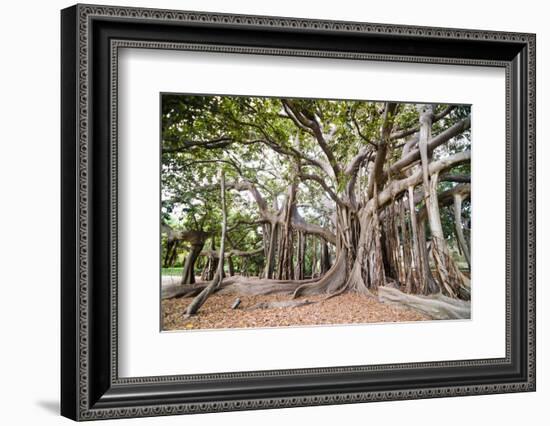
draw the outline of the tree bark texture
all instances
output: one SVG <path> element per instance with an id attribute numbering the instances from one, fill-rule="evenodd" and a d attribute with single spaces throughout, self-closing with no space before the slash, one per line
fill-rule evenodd
<path id="1" fill-rule="evenodd" d="M 187 308 L 184 314 L 186 316 L 194 315 L 206 301 L 211 294 L 219 287 L 224 277 L 224 257 L 227 226 L 227 216 L 225 194 L 225 176 L 222 168 L 219 173 L 221 197 L 222 219 L 222 228 L 217 268 L 214 276 L 210 284 L 203 289 L 192 301 Z"/>

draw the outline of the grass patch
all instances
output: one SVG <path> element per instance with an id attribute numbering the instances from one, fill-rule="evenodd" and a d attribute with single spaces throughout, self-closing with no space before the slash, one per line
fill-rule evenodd
<path id="1" fill-rule="evenodd" d="M 181 276 L 183 271 L 183 267 L 171 267 L 169 268 L 162 268 L 162 275 L 165 276 Z"/>

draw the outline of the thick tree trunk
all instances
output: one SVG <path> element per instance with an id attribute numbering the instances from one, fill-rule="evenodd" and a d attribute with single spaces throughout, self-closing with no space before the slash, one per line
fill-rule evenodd
<path id="1" fill-rule="evenodd" d="M 268 256 L 269 252 L 270 232 L 270 224 L 268 223 L 263 223 L 262 226 L 262 234 L 263 248 L 263 252 L 264 266 L 258 274 L 259 278 L 264 278 L 266 275 L 266 269 Z"/>
<path id="2" fill-rule="evenodd" d="M 425 294 L 426 284 L 428 280 L 427 274 L 425 268 L 425 264 L 422 259 L 422 255 L 420 251 L 420 246 L 416 210 L 414 200 L 414 190 L 412 186 L 408 186 L 408 199 L 411 224 L 412 238 L 412 258 L 413 262 L 412 267 L 412 274 L 414 278 L 415 286 L 411 291 Z M 425 245 L 425 240 L 420 243 Z"/>
<path id="3" fill-rule="evenodd" d="M 262 238 L 264 250 L 264 257 L 267 258 L 269 249 L 269 245 L 271 233 L 271 224 L 269 223 L 263 223 L 262 226 L 262 230 L 263 230 L 262 234 Z"/>
<path id="4" fill-rule="evenodd" d="M 392 257 L 397 281 L 405 275 L 399 232 L 394 217 L 388 228 L 393 236 L 394 241 L 391 256 L 383 256 L 380 219 L 381 211 L 386 208 L 386 214 L 392 214 L 396 196 L 423 181 L 424 175 L 422 169 L 401 181 L 389 182 L 381 193 L 377 193 L 377 185 L 374 185 L 372 199 L 365 203 L 357 216 L 350 215 L 346 208 L 338 204 L 336 218 L 336 259 L 330 270 L 317 282 L 303 285 L 294 291 L 294 297 L 313 294 L 324 294 L 336 295 L 348 290 L 366 294 L 375 293 L 379 287 L 396 282 L 386 278 L 387 260 Z M 417 260 L 423 276 L 416 286 L 422 294 L 440 293 L 443 285 L 434 280 L 430 268 L 426 242 L 424 220 L 419 224 L 417 243 L 419 247 Z M 457 291 L 445 293 L 453 297 L 468 298 L 468 284 L 458 281 L 466 278 L 459 272 L 450 256 L 439 256 L 446 249 L 444 238 L 432 243 L 435 255 L 440 261 L 436 261 L 434 265 L 453 265 L 452 274 L 445 274 L 447 286 L 456 287 Z M 427 169 L 432 175 L 470 157 L 468 153 L 463 153 L 431 163 Z M 430 201 L 434 199 L 437 208 L 437 192 L 429 193 L 437 188 L 437 175 L 432 186 L 428 177 L 428 194 L 426 202 L 431 206 Z M 439 222 L 440 235 L 443 234 L 438 210 L 434 216 L 433 206 L 431 214 L 434 221 L 433 226 Z M 359 217 L 354 222 L 353 217 Z M 438 234 L 436 226 L 436 239 Z"/>
<path id="5" fill-rule="evenodd" d="M 294 280 L 304 280 L 305 262 L 306 240 L 306 237 L 303 232 L 297 232 L 297 253 L 295 266 L 294 271 Z"/>
<path id="6" fill-rule="evenodd" d="M 195 263 L 201 252 L 204 244 L 203 242 L 199 242 L 191 245 L 191 249 L 185 261 L 183 269 L 181 284 L 191 284 L 195 283 Z"/>
<path id="7" fill-rule="evenodd" d="M 168 261 L 168 267 L 172 267 L 174 266 L 177 259 L 178 251 L 178 250 L 180 243 L 179 241 L 176 241 L 172 249 L 171 255 Z"/>
<path id="8" fill-rule="evenodd" d="M 455 229 L 459 245 L 462 252 L 467 262 L 469 267 L 471 267 L 470 258 L 470 254 L 468 245 L 464 236 L 462 222 L 462 204 L 463 198 L 462 194 L 454 194 L 454 215 Z"/>
<path id="9" fill-rule="evenodd" d="M 217 261 L 214 256 L 209 256 L 204 272 L 203 276 L 201 277 L 203 281 L 211 281 L 213 278 L 215 273 Z"/>
<path id="10" fill-rule="evenodd" d="M 433 115 L 433 107 L 430 105 L 425 105 L 421 108 L 420 113 L 419 148 L 421 160 L 422 174 L 424 190 L 425 195 L 427 196 L 429 189 L 429 161 L 427 143 L 431 138 Z"/>
<path id="11" fill-rule="evenodd" d="M 433 276 L 429 261 L 429 255 L 427 246 L 426 233 L 426 223 L 425 219 L 422 219 L 419 224 L 419 229 L 418 227 L 419 234 L 420 250 L 421 264 L 423 269 L 424 275 L 420 285 L 422 285 L 421 290 L 419 293 L 425 295 L 429 295 L 441 292 L 440 286 L 435 280 Z"/>
<path id="12" fill-rule="evenodd" d="M 216 248 L 215 238 L 216 237 L 212 236 L 211 241 L 210 253 L 208 255 L 207 266 L 206 264 L 205 272 L 202 277 L 201 277 L 203 281 L 210 281 L 214 278 L 215 272 L 217 269 L 219 258 L 214 255 Z"/>
<path id="13" fill-rule="evenodd" d="M 227 260 L 228 264 L 228 268 L 229 276 L 233 276 L 234 274 L 234 267 L 233 258 L 232 256 L 228 256 Z"/>
<path id="14" fill-rule="evenodd" d="M 330 270 L 331 266 L 331 259 L 327 241 L 323 239 L 321 239 L 320 244 L 320 275 L 322 276 L 328 272 Z"/>
<path id="15" fill-rule="evenodd" d="M 327 273 L 323 275 L 319 281 L 301 286 L 294 293 L 293 297 L 318 294 L 336 295 L 348 291 L 353 291 L 370 295 L 370 290 L 386 283 L 382 254 L 380 225 L 378 215 L 378 211 L 375 204 L 375 209 L 364 209 L 357 219 L 345 209 L 337 207 L 337 235 L 336 260 Z M 376 195 L 376 185 L 373 191 Z M 357 238 L 357 230 L 359 230 L 359 235 Z M 350 252 L 355 254 L 350 256 Z"/>
<path id="16" fill-rule="evenodd" d="M 293 230 L 291 224 L 295 206 L 295 198 L 297 186 L 294 182 L 289 188 L 284 213 L 284 224 L 281 230 L 280 244 L 278 252 L 279 254 L 278 278 L 284 280 L 293 279 L 293 248 L 294 244 L 293 239 Z"/>
<path id="17" fill-rule="evenodd" d="M 426 204 L 431 233 L 432 233 L 432 255 L 434 260 L 435 272 L 442 291 L 445 295 L 452 297 L 459 297 L 465 299 L 469 299 L 470 291 L 469 281 L 460 271 L 452 258 L 444 237 L 443 230 L 441 223 L 438 198 L 437 194 L 438 176 L 437 172 L 431 176 L 429 184 L 429 192 L 426 198 Z"/>
<path id="18" fill-rule="evenodd" d="M 361 233 L 357 255 L 349 281 L 348 287 L 361 293 L 369 293 L 369 290 L 377 290 L 379 286 L 386 285 L 386 277 L 382 253 L 381 234 L 381 230 L 379 218 L 377 185 L 375 185 L 373 198 L 374 204 L 372 209 L 367 209 L 361 222 Z"/>
<path id="19" fill-rule="evenodd" d="M 277 240 L 277 236 L 279 231 L 278 226 L 276 222 L 272 222 L 270 226 L 270 236 L 268 246 L 268 250 L 266 258 L 264 274 L 265 278 L 272 279 L 274 274 L 276 256 Z"/>
<path id="20" fill-rule="evenodd" d="M 412 272 L 413 257 L 409 224 L 405 215 L 405 203 L 406 205 L 405 197 L 403 197 L 398 204 L 399 208 L 399 216 L 401 236 L 402 245 L 400 249 L 401 261 L 401 268 L 402 278 L 404 281 L 404 288 L 405 292 L 410 293 L 412 292 L 413 282 L 414 278 Z"/>
<path id="21" fill-rule="evenodd" d="M 201 275 L 201 281 L 208 281 L 207 277 L 208 275 L 208 271 L 210 263 L 210 259 L 209 258 L 205 261 L 204 266 Z"/>
<path id="22" fill-rule="evenodd" d="M 465 299 L 469 299 L 469 281 L 462 275 L 451 256 L 445 240 L 441 223 L 437 190 L 439 171 L 434 171 L 430 177 L 429 168 L 429 161 L 427 148 L 427 144 L 431 137 L 433 114 L 433 109 L 431 105 L 424 105 L 420 112 L 420 123 L 419 148 L 421 160 L 423 185 L 425 200 L 432 237 L 432 254 L 434 261 L 435 270 L 440 290 L 445 294 L 451 297 L 460 297 Z"/>
<path id="23" fill-rule="evenodd" d="M 248 265 L 249 261 L 248 257 L 244 257 L 246 258 L 242 258 L 241 265 L 241 272 L 240 274 L 245 277 L 249 276 L 248 271 Z"/>
<path id="24" fill-rule="evenodd" d="M 317 241 L 316 237 L 312 235 L 311 238 L 311 251 L 312 255 L 311 260 L 311 277 L 314 278 L 317 276 Z"/>
<path id="25" fill-rule="evenodd" d="M 301 285 L 293 292 L 293 298 L 295 298 L 306 295 L 325 294 L 333 294 L 339 292 L 346 281 L 347 272 L 346 261 L 345 262 L 346 254 L 344 249 L 337 256 L 335 262 L 327 273 L 324 275 L 317 281 Z"/>
<path id="26" fill-rule="evenodd" d="M 194 298 L 185 311 L 184 316 L 188 316 L 196 314 L 197 312 L 207 299 L 220 285 L 224 276 L 224 260 L 225 244 L 227 228 L 227 216 L 225 196 L 225 178 L 223 170 L 220 170 L 219 176 L 220 176 L 221 203 L 222 215 L 222 228 L 218 263 L 216 272 L 213 279 L 206 288 L 205 288 Z"/>
<path id="27" fill-rule="evenodd" d="M 175 244 L 176 244 L 175 241 L 166 241 L 166 250 L 163 263 L 163 267 L 165 268 L 169 267 L 169 261 L 172 256 L 172 251 Z"/>
<path id="28" fill-rule="evenodd" d="M 399 212 L 395 202 L 393 202 L 385 208 L 382 230 L 382 236 L 381 240 L 385 255 L 385 272 L 387 276 L 392 278 L 400 285 L 405 283 L 405 277 L 403 273 L 401 250 L 401 242 L 399 232 L 400 223 L 399 222 Z"/>

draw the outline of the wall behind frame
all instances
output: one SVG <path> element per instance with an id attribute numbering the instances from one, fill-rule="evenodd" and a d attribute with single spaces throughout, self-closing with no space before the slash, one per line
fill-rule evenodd
<path id="1" fill-rule="evenodd" d="M 2 417 L 9 425 L 30 424 L 54 425 L 69 424 L 69 420 L 59 417 L 59 197 L 59 9 L 72 5 L 70 1 L 53 0 L 48 2 L 30 1 L 5 3 L 2 10 L 4 21 L 1 27 L 2 63 L 0 70 L 0 142 L 0 255 L 0 319 L 3 348 L 0 354 Z M 351 0 L 332 2 L 282 0 L 261 2 L 242 0 L 158 0 L 109 1 L 103 0 L 102 4 L 196 10 L 419 25 L 533 32 L 537 33 L 538 185 L 538 324 L 538 381 L 536 393 L 486 396 L 248 412 L 240 412 L 181 417 L 108 421 L 104 424 L 190 425 L 257 425 L 303 424 L 332 425 L 344 422 L 352 424 L 377 424 L 436 425 L 444 421 L 447 426 L 476 424 L 482 416 L 502 426 L 520 424 L 531 420 L 535 424 L 543 424 L 550 395 L 550 368 L 545 360 L 549 357 L 550 329 L 550 292 L 544 284 L 550 281 L 550 271 L 544 267 L 550 257 L 550 226 L 542 220 L 550 215 L 550 201 L 544 198 L 546 189 L 550 184 L 550 169 L 543 161 L 550 156 L 550 147 L 542 141 L 550 140 L 550 133 L 542 118 L 550 115 L 550 92 L 545 76 L 550 75 L 550 30 L 547 26 L 543 1 L 527 0 L 520 3 L 506 0 L 486 2 L 466 0 L 443 7 L 440 1 L 359 2 Z"/>

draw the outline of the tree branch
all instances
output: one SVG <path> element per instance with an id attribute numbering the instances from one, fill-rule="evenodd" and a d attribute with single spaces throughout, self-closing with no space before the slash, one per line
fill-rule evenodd
<path id="1" fill-rule="evenodd" d="M 378 144 L 374 166 L 370 174 L 367 193 L 368 199 L 373 196 L 375 182 L 377 184 L 377 188 L 381 188 L 380 182 L 383 180 L 383 168 L 386 157 L 389 137 L 395 116 L 395 113 L 397 109 L 397 103 L 385 103 L 383 122 L 380 134 L 380 141 Z"/>
<path id="2" fill-rule="evenodd" d="M 248 257 L 256 255 L 264 254 L 264 246 L 253 250 L 248 251 L 244 251 L 235 249 L 228 251 L 224 252 L 224 258 L 228 258 L 233 256 L 240 257 Z M 205 250 L 201 251 L 200 255 L 203 256 L 211 257 L 215 258 L 219 258 L 219 252 L 216 250 Z"/>
<path id="3" fill-rule="evenodd" d="M 444 191 L 438 195 L 438 202 L 441 207 L 452 205 L 454 201 L 454 195 L 460 194 L 466 199 L 470 196 L 471 190 L 470 185 L 466 184 L 459 184 L 449 190 Z M 420 221 L 425 220 L 427 216 L 427 211 L 425 205 L 419 212 L 418 217 Z"/>
<path id="4" fill-rule="evenodd" d="M 239 191 L 248 191 L 253 197 L 257 204 L 262 215 L 267 214 L 268 210 L 268 206 L 265 200 L 259 192 L 256 187 L 252 182 L 245 180 L 240 181 L 232 183 L 225 184 L 227 189 L 233 189 Z"/>
<path id="5" fill-rule="evenodd" d="M 265 223 L 265 220 L 258 220 L 250 221 L 240 220 L 236 222 L 233 225 L 227 229 L 228 234 L 229 233 L 243 225 L 250 226 L 261 225 L 259 224 Z"/>
<path id="6" fill-rule="evenodd" d="M 362 132 L 356 118 L 356 108 L 350 113 L 351 119 L 360 138 L 369 144 L 377 148 L 377 144 L 372 141 L 367 137 Z"/>
<path id="7" fill-rule="evenodd" d="M 420 129 L 420 125 L 416 125 L 409 129 L 405 129 L 395 132 L 390 135 L 390 140 L 395 140 L 404 138 L 418 132 Z M 439 113 L 434 115 L 433 121 L 434 123 L 445 117 L 457 107 L 454 105 L 449 105 L 446 109 Z"/>
<path id="8" fill-rule="evenodd" d="M 301 217 L 296 209 L 294 209 L 291 224 L 293 228 L 304 233 L 316 235 L 322 237 L 326 241 L 332 244 L 336 245 L 336 235 L 329 230 L 321 226 L 307 222 Z M 284 218 L 280 217 L 280 223 L 283 224 L 283 219 Z"/>
<path id="9" fill-rule="evenodd" d="M 354 191 L 357 179 L 358 173 L 362 165 L 366 160 L 368 164 L 372 159 L 373 152 L 367 147 L 362 147 L 359 152 L 348 164 L 344 169 L 344 173 L 348 178 L 346 189 L 346 193 L 349 200 L 352 206 L 356 209 L 356 203 Z"/>
<path id="10" fill-rule="evenodd" d="M 282 102 L 284 110 L 287 115 L 286 119 L 287 118 L 288 118 L 297 126 L 301 129 L 310 134 L 314 134 L 313 133 L 312 129 L 303 124 L 296 116 L 292 110 L 288 105 L 286 102 Z"/>
<path id="11" fill-rule="evenodd" d="M 243 181 L 226 185 L 227 189 L 231 188 L 240 191 L 249 190 L 257 202 L 259 208 L 261 217 L 268 222 L 276 222 L 284 226 L 284 220 L 283 215 L 280 215 L 279 212 L 274 213 L 269 211 L 266 201 L 263 198 L 252 183 L 247 181 Z M 336 236 L 329 230 L 318 225 L 307 223 L 297 212 L 295 208 L 291 223 L 291 224 L 294 229 L 307 233 L 317 235 L 334 244 L 336 243 Z"/>
<path id="12" fill-rule="evenodd" d="M 470 117 L 467 117 L 428 141 L 427 146 L 428 153 L 431 153 L 436 148 L 470 128 Z M 420 150 L 416 149 L 389 167 L 387 173 L 394 174 L 412 164 L 420 159 Z"/>
<path id="13" fill-rule="evenodd" d="M 241 169 L 239 165 L 234 161 L 230 159 L 229 160 L 221 159 L 214 159 L 212 160 L 196 160 L 185 162 L 184 161 L 184 166 L 200 164 L 222 163 L 228 164 L 234 168 L 241 177 L 243 174 Z"/>
<path id="14" fill-rule="evenodd" d="M 334 154 L 328 145 L 324 135 L 323 135 L 321 127 L 315 119 L 311 119 L 301 112 L 292 101 L 288 99 L 282 99 L 282 103 L 287 107 L 299 122 L 302 125 L 310 129 L 314 136 L 319 146 L 326 156 L 334 174 L 334 177 L 338 179 L 340 172 L 340 167 L 334 156 Z"/>
<path id="15" fill-rule="evenodd" d="M 400 180 L 394 181 L 378 194 L 378 206 L 381 208 L 404 191 L 408 189 L 409 186 L 415 186 L 422 182 L 423 176 L 422 171 L 420 169 L 406 178 Z M 468 151 L 458 153 L 446 158 L 430 163 L 428 169 L 430 175 L 450 168 L 459 164 L 467 162 L 471 159 L 471 152 Z M 373 208 L 374 204 L 372 198 L 363 209 Z"/>
<path id="16" fill-rule="evenodd" d="M 445 174 L 441 176 L 440 176 L 439 180 L 442 181 L 454 182 L 459 183 L 470 183 L 471 181 L 471 176 L 469 175 L 461 175 Z"/>
<path id="17" fill-rule="evenodd" d="M 317 182 L 328 194 L 337 204 L 342 205 L 346 205 L 344 201 L 339 198 L 336 194 L 321 177 L 317 175 L 301 173 L 297 176 L 303 180 L 311 180 Z"/>
<path id="18" fill-rule="evenodd" d="M 165 147 L 163 143 L 162 154 L 181 152 L 193 147 L 199 147 L 207 149 L 222 148 L 226 147 L 231 144 L 235 142 L 234 139 L 227 136 L 223 136 L 209 140 L 193 141 L 189 140 L 181 141 L 178 137 L 171 141 L 182 145 L 178 146 L 172 147 Z M 163 142 L 166 140 L 163 137 Z"/>

